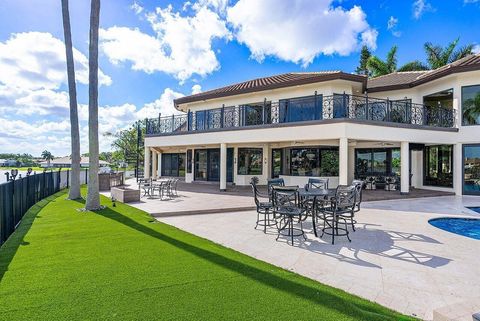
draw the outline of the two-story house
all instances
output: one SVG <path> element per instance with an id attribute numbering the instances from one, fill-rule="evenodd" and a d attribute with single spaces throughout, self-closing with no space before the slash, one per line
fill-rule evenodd
<path id="1" fill-rule="evenodd" d="M 245 185 L 256 175 L 264 185 L 269 178 L 283 177 L 288 185 L 304 185 L 309 177 L 329 177 L 330 187 L 349 183 L 355 178 L 374 180 L 380 185 L 392 177 L 397 180 L 402 193 L 408 193 L 411 187 L 451 191 L 457 194 L 480 194 L 480 55 L 473 55 L 431 71 L 398 72 L 371 79 L 364 76 L 335 71 L 290 73 L 256 79 L 180 98 L 174 101 L 175 107 L 185 114 L 148 120 L 145 141 L 145 176 L 183 176 L 186 182 L 203 181 L 215 181 L 223 191 L 229 183 Z"/>

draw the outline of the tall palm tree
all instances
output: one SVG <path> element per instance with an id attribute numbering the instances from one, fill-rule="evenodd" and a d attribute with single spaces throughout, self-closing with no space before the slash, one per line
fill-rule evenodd
<path id="1" fill-rule="evenodd" d="M 463 124 L 466 125 L 478 124 L 478 122 L 480 115 L 480 93 L 473 98 L 468 99 L 464 102 L 463 107 Z"/>
<path id="2" fill-rule="evenodd" d="M 433 45 L 432 43 L 428 42 L 424 44 L 424 48 L 427 56 L 427 61 L 431 69 L 435 69 L 443 66 L 465 57 L 473 53 L 474 44 L 469 44 L 464 46 L 455 51 L 455 49 L 459 41 L 459 37 L 445 47 L 438 45 Z"/>
<path id="3" fill-rule="evenodd" d="M 71 33 L 68 0 L 61 0 L 63 21 L 64 36 L 66 52 L 67 71 L 68 85 L 69 89 L 70 111 L 71 139 L 71 175 L 69 195 L 68 199 L 77 199 L 81 198 L 80 185 L 80 163 L 81 159 L 80 154 L 80 141 L 78 117 L 77 97 L 76 88 L 73 54 L 73 50 Z"/>
<path id="4" fill-rule="evenodd" d="M 427 70 L 428 66 L 417 60 L 407 63 L 403 65 L 399 68 L 397 68 L 397 53 L 398 47 L 394 45 L 387 54 L 387 57 L 385 61 L 376 56 L 372 56 L 368 59 L 367 63 L 367 67 L 370 71 L 373 77 L 377 77 L 398 71 L 410 71 Z"/>
<path id="5" fill-rule="evenodd" d="M 89 49 L 89 136 L 89 174 L 88 189 L 86 203 L 86 210 L 97 210 L 101 208 L 100 204 L 99 185 L 98 177 L 99 169 L 99 148 L 98 125 L 98 41 L 99 27 L 100 5 L 100 0 L 91 0 L 90 28 Z"/>
<path id="6" fill-rule="evenodd" d="M 50 167 L 50 161 L 54 159 L 54 157 L 51 152 L 50 152 L 46 150 L 44 150 L 41 154 L 42 159 L 46 160 L 47 162 L 47 167 Z"/>

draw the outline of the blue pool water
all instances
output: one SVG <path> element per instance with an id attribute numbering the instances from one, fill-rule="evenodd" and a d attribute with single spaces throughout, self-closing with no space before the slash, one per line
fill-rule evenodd
<path id="1" fill-rule="evenodd" d="M 480 240 L 480 219 L 472 218 L 462 218 L 446 217 L 441 218 L 437 218 L 429 220 L 429 223 L 434 226 L 443 230 L 453 233 L 468 237 L 475 239 Z M 480 211 L 480 208 L 477 209 Z"/>

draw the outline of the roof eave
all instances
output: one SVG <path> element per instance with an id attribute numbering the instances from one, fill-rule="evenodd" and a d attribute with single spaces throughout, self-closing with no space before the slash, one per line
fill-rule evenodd
<path id="1" fill-rule="evenodd" d="M 364 92 L 366 88 L 367 81 L 367 77 L 362 75 L 349 74 L 342 72 L 327 74 L 315 79 L 301 79 L 287 83 L 283 84 L 276 84 L 264 86 L 261 88 L 247 88 L 233 92 L 218 93 L 214 93 L 208 94 L 198 98 L 190 96 L 182 97 L 174 100 L 174 106 L 178 109 L 179 105 L 193 102 L 204 101 L 211 99 L 223 98 L 233 96 L 255 92 L 259 92 L 267 90 L 277 89 L 290 87 L 302 85 L 311 84 L 335 80 L 341 80 L 358 82 L 362 83 L 362 91 Z"/>

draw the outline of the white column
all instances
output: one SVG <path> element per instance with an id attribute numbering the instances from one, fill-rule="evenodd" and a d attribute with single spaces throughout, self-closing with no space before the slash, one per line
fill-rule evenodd
<path id="1" fill-rule="evenodd" d="M 152 177 L 155 178 L 157 177 L 157 153 L 156 151 L 152 149 Z"/>
<path id="2" fill-rule="evenodd" d="M 269 148 L 269 144 L 264 144 L 262 148 L 263 159 L 262 174 L 263 179 L 261 180 L 261 184 L 267 184 L 267 182 L 269 178 L 269 170 L 270 164 L 269 160 L 270 158 L 269 153 L 270 155 Z"/>
<path id="3" fill-rule="evenodd" d="M 162 154 L 160 151 L 157 156 L 157 177 L 161 177 L 162 173 L 161 175 L 162 161 Z"/>
<path id="4" fill-rule="evenodd" d="M 339 184 L 342 185 L 348 185 L 348 138 L 342 136 L 339 140 Z"/>
<path id="5" fill-rule="evenodd" d="M 222 191 L 226 191 L 227 179 L 227 144 L 225 143 L 221 143 L 220 146 L 220 190 Z"/>
<path id="6" fill-rule="evenodd" d="M 454 148 L 453 171 L 453 180 L 455 195 L 460 196 L 462 195 L 463 191 L 463 158 L 462 153 L 463 155 L 463 146 L 461 143 L 457 143 L 452 147 Z"/>
<path id="7" fill-rule="evenodd" d="M 149 147 L 145 147 L 144 162 L 144 178 L 150 178 L 150 149 Z"/>
<path id="8" fill-rule="evenodd" d="M 409 182 L 410 178 L 409 167 L 409 155 L 410 157 L 409 148 L 409 142 L 402 141 L 401 144 L 401 194 L 408 194 L 409 192 Z"/>

